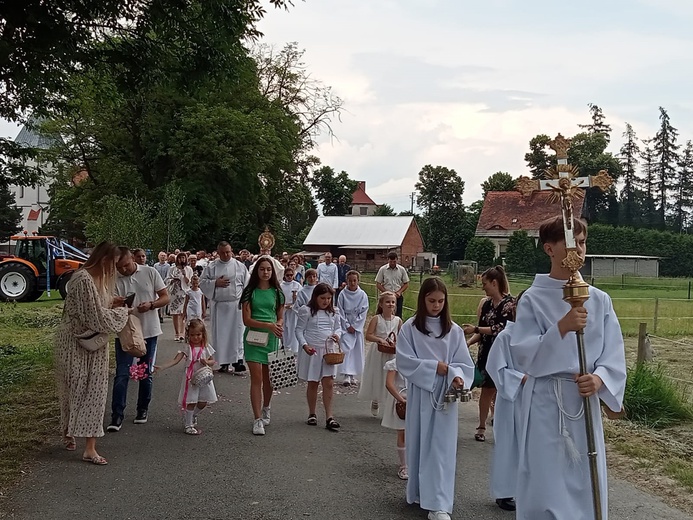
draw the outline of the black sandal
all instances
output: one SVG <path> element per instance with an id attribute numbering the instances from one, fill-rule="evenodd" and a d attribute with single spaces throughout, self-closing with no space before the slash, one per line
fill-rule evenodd
<path id="1" fill-rule="evenodd" d="M 330 430 L 331 431 L 338 431 L 340 427 L 339 423 L 335 421 L 333 417 L 331 417 L 326 420 L 326 429 Z"/>
<path id="2" fill-rule="evenodd" d="M 307 425 L 315 426 L 318 424 L 317 420 L 317 416 L 314 414 L 310 414 L 307 421 L 306 422 Z"/>
<path id="3" fill-rule="evenodd" d="M 477 428 L 477 432 L 474 436 L 475 440 L 479 442 L 485 442 L 485 434 L 483 433 L 478 433 L 481 431 L 485 431 L 485 428 Z"/>

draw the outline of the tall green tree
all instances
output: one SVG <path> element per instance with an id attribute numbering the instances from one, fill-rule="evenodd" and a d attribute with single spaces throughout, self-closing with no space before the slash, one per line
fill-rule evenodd
<path id="1" fill-rule="evenodd" d="M 516 189 L 516 180 L 507 172 L 498 171 L 490 176 L 487 180 L 482 183 L 482 196 L 485 200 L 486 194 L 490 191 L 512 191 Z"/>
<path id="2" fill-rule="evenodd" d="M 495 247 L 492 241 L 485 237 L 473 237 L 466 246 L 464 258 L 465 260 L 476 261 L 479 270 L 487 269 L 493 265 L 495 254 Z"/>
<path id="3" fill-rule="evenodd" d="M 620 160 L 623 173 L 623 187 L 621 191 L 621 203 L 623 210 L 623 224 L 630 226 L 635 225 L 637 210 L 637 199 L 638 177 L 637 169 L 641 152 L 638 144 L 638 140 L 634 130 L 630 124 L 626 122 L 623 137 L 625 141 L 620 150 Z"/>
<path id="4" fill-rule="evenodd" d="M 523 274 L 535 274 L 535 246 L 534 239 L 528 235 L 526 231 L 522 230 L 518 230 L 513 233 L 509 239 L 506 251 L 505 261 L 508 273 Z"/>
<path id="5" fill-rule="evenodd" d="M 689 139 L 680 155 L 672 185 L 674 195 L 672 218 L 672 231 L 682 233 L 691 227 L 691 215 L 693 207 L 693 144 Z"/>
<path id="6" fill-rule="evenodd" d="M 550 150 L 549 145 L 551 138 L 545 134 L 539 134 L 531 139 L 529 143 L 530 151 L 524 155 L 524 159 L 527 164 L 533 179 L 543 179 L 545 173 L 548 168 L 556 164 L 556 160 L 554 155 L 550 155 Z"/>
<path id="7" fill-rule="evenodd" d="M 678 162 L 678 149 L 681 147 L 677 144 L 678 130 L 671 125 L 669 116 L 667 112 L 663 107 L 659 107 L 660 115 L 660 127 L 653 140 L 653 146 L 656 163 L 657 185 L 657 201 L 658 205 L 657 212 L 658 217 L 657 226 L 661 229 L 665 230 L 668 204 L 667 194 L 672 188 L 672 181 L 676 173 L 676 166 Z"/>
<path id="8" fill-rule="evenodd" d="M 16 198 L 5 183 L 0 182 L 0 242 L 5 242 L 13 235 L 20 231 L 22 219 L 22 212 L 16 205 Z"/>
<path id="9" fill-rule="evenodd" d="M 465 215 L 465 208 L 463 202 L 464 182 L 454 170 L 441 166 L 425 165 L 419 173 L 419 179 L 415 186 L 417 193 L 417 205 L 424 210 L 424 215 L 426 223 L 423 230 L 427 246 L 431 250 L 438 253 L 442 260 L 462 259 L 467 241 L 474 235 L 468 235 L 464 227 Z"/>
<path id="10" fill-rule="evenodd" d="M 590 134 L 599 134 L 603 135 L 608 145 L 610 141 L 610 134 L 612 130 L 611 126 L 605 122 L 605 117 L 602 110 L 597 104 L 589 103 L 588 105 L 591 118 L 591 122 L 587 124 L 578 124 L 578 127 Z"/>
<path id="11" fill-rule="evenodd" d="M 639 184 L 643 197 L 643 222 L 646 227 L 655 227 L 659 217 L 656 210 L 657 172 L 656 158 L 652 145 L 652 140 L 643 141 L 645 147 L 641 154 L 642 164 L 641 175 L 639 179 Z"/>
<path id="12" fill-rule="evenodd" d="M 316 195 L 319 201 L 321 201 L 323 209 L 323 214 L 327 216 L 339 216 L 348 215 L 354 192 L 358 186 L 358 182 L 349 178 L 347 173 L 343 171 L 337 174 L 334 169 L 328 166 L 324 166 L 313 172 L 313 185 L 316 191 Z"/>

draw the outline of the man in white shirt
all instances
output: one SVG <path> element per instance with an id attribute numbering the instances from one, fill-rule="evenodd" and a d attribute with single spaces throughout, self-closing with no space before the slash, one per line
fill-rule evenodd
<path id="1" fill-rule="evenodd" d="M 402 265 L 398 264 L 398 255 L 394 252 L 388 253 L 388 264 L 383 265 L 379 270 L 375 279 L 377 288 L 379 292 L 389 291 L 394 293 L 397 299 L 397 306 L 396 315 L 401 318 L 403 307 L 403 293 L 407 290 L 409 283 L 409 279 L 407 271 Z"/>
<path id="2" fill-rule="evenodd" d="M 147 363 L 148 377 L 139 381 L 137 413 L 133 423 L 142 424 L 147 422 L 148 407 L 152 397 L 152 373 L 155 360 L 158 336 L 163 334 L 156 310 L 168 304 L 169 296 L 164 283 L 157 270 L 149 266 L 135 264 L 133 254 L 126 248 L 120 247 L 121 256 L 116 265 L 118 272 L 116 283 L 116 294 L 122 298 L 134 293 L 134 300 L 132 306 L 137 310 L 132 314 L 138 317 L 141 323 L 147 351 L 146 355 L 140 359 L 138 363 Z M 118 432 L 122 425 L 127 399 L 127 388 L 130 377 L 129 370 L 134 358 L 122 350 L 119 340 L 115 340 L 116 373 L 113 386 L 111 422 L 107 428 L 109 432 Z"/>
<path id="3" fill-rule="evenodd" d="M 164 281 L 168 275 L 169 270 L 170 266 L 167 261 L 168 257 L 167 252 L 161 251 L 158 255 L 159 262 L 154 264 L 154 268 L 159 274 Z M 159 319 L 160 323 L 163 323 L 166 310 L 166 306 L 162 307 L 159 307 L 158 310 Z"/>
<path id="4" fill-rule="evenodd" d="M 328 251 L 324 256 L 324 263 L 320 263 L 317 268 L 318 276 L 318 282 L 327 284 L 335 290 L 339 288 L 339 275 L 337 265 L 332 262 L 332 254 Z"/>

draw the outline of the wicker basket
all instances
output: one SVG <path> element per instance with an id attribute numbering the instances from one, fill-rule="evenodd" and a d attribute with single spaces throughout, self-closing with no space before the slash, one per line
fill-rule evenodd
<path id="1" fill-rule="evenodd" d="M 396 335 L 391 331 L 387 338 L 388 345 L 386 346 L 379 344 L 377 346 L 378 351 L 385 354 L 390 354 L 394 355 L 396 352 Z"/>
<path id="2" fill-rule="evenodd" d="M 343 363 L 346 354 L 342 350 L 339 341 L 335 341 L 331 338 L 327 338 L 325 342 L 325 346 L 326 352 L 323 356 L 324 362 L 329 365 L 337 365 Z M 337 351 L 335 352 L 329 350 L 328 345 L 330 342 L 337 346 Z"/>

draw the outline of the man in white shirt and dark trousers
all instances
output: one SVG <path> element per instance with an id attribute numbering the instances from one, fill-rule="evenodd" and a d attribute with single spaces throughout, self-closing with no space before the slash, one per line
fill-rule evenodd
<path id="1" fill-rule="evenodd" d="M 409 279 L 407 271 L 402 265 L 398 264 L 398 255 L 394 252 L 388 253 L 388 264 L 383 265 L 379 270 L 375 279 L 377 288 L 379 292 L 389 291 L 395 293 L 397 306 L 396 311 L 396 315 L 401 318 L 403 307 L 403 294 L 409 286 Z"/>
<path id="2" fill-rule="evenodd" d="M 141 322 L 147 353 L 139 362 L 147 364 L 148 377 L 139 381 L 137 413 L 133 423 L 142 424 L 147 423 L 147 414 L 152 395 L 152 373 L 156 355 L 157 340 L 162 331 L 156 310 L 168 304 L 169 296 L 165 285 L 157 270 L 151 267 L 136 264 L 129 250 L 121 247 L 121 256 L 116 265 L 118 272 L 116 283 L 116 295 L 124 297 L 131 293 L 135 294 L 132 306 L 137 310 L 132 314 L 138 317 Z M 122 350 L 119 340 L 115 339 L 116 373 L 113 386 L 111 422 L 107 428 L 109 432 L 118 432 L 122 425 L 127 399 L 127 388 L 130 377 L 129 370 L 134 358 Z"/>
<path id="3" fill-rule="evenodd" d="M 337 265 L 332 262 L 332 254 L 328 251 L 324 256 L 325 262 L 318 265 L 317 270 L 319 283 L 326 283 L 336 291 L 339 287 L 339 275 Z"/>

